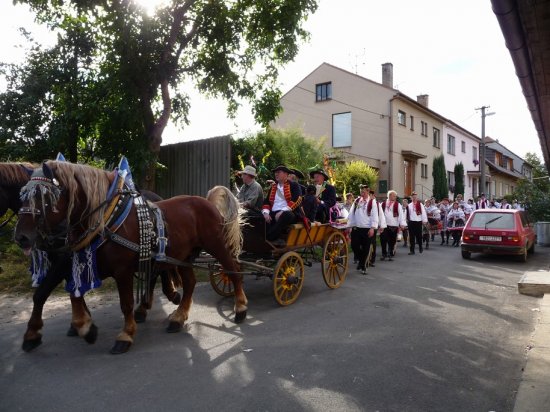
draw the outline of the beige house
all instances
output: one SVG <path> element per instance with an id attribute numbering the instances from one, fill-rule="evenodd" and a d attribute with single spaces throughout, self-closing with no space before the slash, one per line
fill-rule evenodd
<path id="1" fill-rule="evenodd" d="M 401 195 L 409 195 L 414 191 L 418 192 L 419 198 L 424 199 L 431 197 L 433 193 L 433 186 L 432 167 L 434 158 L 442 154 L 442 135 L 443 125 L 447 120 L 428 108 L 428 95 L 419 95 L 416 101 L 397 91 L 390 102 L 390 108 L 392 115 L 392 126 L 390 130 L 389 143 L 390 173 L 388 177 L 389 186 L 395 190 Z"/>
<path id="2" fill-rule="evenodd" d="M 434 157 L 441 154 L 443 124 L 446 120 L 428 108 L 428 95 L 422 95 L 415 101 L 393 88 L 393 65 L 389 63 L 382 64 L 382 83 L 378 83 L 324 62 L 281 98 L 283 111 L 272 126 L 283 128 L 299 126 L 308 135 L 315 138 L 325 138 L 328 152 L 337 150 L 346 156 L 346 160 L 362 160 L 379 171 L 378 193 L 383 196 L 389 188 L 396 190 L 400 196 L 408 195 L 415 190 L 424 198 L 431 196 L 433 181 L 431 170 Z"/>

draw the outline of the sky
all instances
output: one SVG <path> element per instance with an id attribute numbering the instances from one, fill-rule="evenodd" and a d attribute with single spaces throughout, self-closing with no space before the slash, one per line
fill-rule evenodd
<path id="1" fill-rule="evenodd" d="M 481 112 L 475 108 L 490 106 L 486 111 L 495 113 L 485 119 L 485 135 L 497 140 L 522 158 L 526 152 L 535 152 L 542 158 L 540 143 L 501 31 L 489 0 L 464 0 L 460 1 L 440 0 L 320 0 L 318 10 L 305 23 L 305 27 L 310 33 L 310 41 L 302 44 L 296 60 L 280 70 L 280 84 L 284 94 L 322 63 L 326 62 L 381 83 L 382 63 L 392 62 L 394 72 L 394 87 L 414 99 L 421 94 L 428 94 L 431 109 L 480 137 L 481 133 Z M 164 131 L 163 142 L 167 144 L 228 134 L 241 135 L 259 130 L 255 123 L 249 106 L 243 105 L 235 119 L 228 119 L 223 101 L 205 99 L 193 91 L 191 103 L 190 125 L 181 130 L 171 125 Z M 35 27 L 32 16 L 24 6 L 13 6 L 9 0 L 2 0 L 0 4 L 0 61 L 22 61 L 23 51 L 14 46 L 22 42 L 17 28 L 21 26 L 31 29 L 37 38 L 52 41 L 46 30 Z M 156 0 L 138 0 L 150 4 Z"/>

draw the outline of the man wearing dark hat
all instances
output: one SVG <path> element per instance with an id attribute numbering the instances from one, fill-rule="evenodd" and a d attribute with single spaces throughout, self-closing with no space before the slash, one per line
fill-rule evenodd
<path id="1" fill-rule="evenodd" d="M 262 212 L 268 226 L 266 236 L 267 240 L 273 241 L 279 238 L 285 228 L 297 220 L 300 205 L 302 201 L 300 186 L 295 182 L 289 180 L 288 177 L 292 171 L 284 165 L 280 165 L 271 171 L 275 174 L 275 181 L 268 190 L 268 194 L 264 202 Z"/>
<path id="2" fill-rule="evenodd" d="M 289 174 L 289 180 L 293 181 L 299 184 L 300 187 L 302 192 L 302 196 L 305 196 L 306 192 L 306 186 L 300 183 L 300 179 L 304 179 L 304 174 L 299 170 L 294 168 L 290 168 L 290 169 L 292 173 Z"/>
<path id="3" fill-rule="evenodd" d="M 330 220 L 330 210 L 336 203 L 336 192 L 335 187 L 327 183 L 329 177 L 325 171 L 321 169 L 310 171 L 310 177 L 314 180 L 317 190 L 317 199 L 318 208 L 316 218 L 316 220 L 325 223 Z"/>
<path id="4" fill-rule="evenodd" d="M 237 198 L 242 207 L 249 210 L 258 212 L 261 210 L 263 202 L 263 190 L 260 184 L 256 180 L 256 170 L 254 167 L 247 165 L 243 170 L 238 172 L 244 183 L 237 195 Z"/>

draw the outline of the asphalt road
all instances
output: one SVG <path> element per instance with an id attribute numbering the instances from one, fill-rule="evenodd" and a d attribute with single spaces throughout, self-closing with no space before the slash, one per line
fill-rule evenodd
<path id="1" fill-rule="evenodd" d="M 68 301 L 47 314 L 42 345 L 31 353 L 24 353 L 20 348 L 31 300 L 0 302 L 0 409 L 0 411 L 125 411 L 448 411 L 511 411 L 530 345 L 540 300 L 518 294 L 516 284 L 525 270 L 548 269 L 548 249 L 539 248 L 526 265 L 507 257 L 477 257 L 467 262 L 461 258 L 459 248 L 435 246 L 421 254 L 408 256 L 401 247 L 395 262 L 379 262 L 365 277 L 351 268 L 341 289 L 330 290 L 324 285 L 318 264 L 306 269 L 306 278 L 302 294 L 296 303 L 288 307 L 278 307 L 273 298 L 269 279 L 247 279 L 245 287 L 250 303 L 247 322 L 237 326 L 231 322 L 232 299 L 218 297 L 207 283 L 197 286 L 189 322 L 184 331 L 177 334 L 165 333 L 166 317 L 175 307 L 157 293 L 154 307 L 145 324 L 139 325 L 134 345 L 127 354 L 115 356 L 108 353 L 123 322 L 116 297 L 108 296 L 91 304 L 99 335 L 96 345 L 88 345 L 82 339 L 64 336 L 71 317 Z"/>

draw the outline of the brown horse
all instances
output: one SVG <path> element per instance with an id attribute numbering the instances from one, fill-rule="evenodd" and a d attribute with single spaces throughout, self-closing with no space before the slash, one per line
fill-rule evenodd
<path id="1" fill-rule="evenodd" d="M 180 331 L 183 324 L 188 318 L 196 279 L 191 264 L 202 249 L 216 258 L 231 278 L 235 289 L 235 322 L 242 322 L 246 318 L 247 300 L 242 287 L 242 281 L 237 272 L 239 268 L 236 258 L 239 254 L 242 240 L 241 236 L 238 201 L 226 187 L 217 186 L 210 191 L 207 199 L 194 196 L 179 196 L 156 203 L 162 212 L 168 233 L 168 245 L 165 251 L 171 262 L 155 262 L 158 269 L 177 268 L 183 284 L 183 297 L 177 309 L 170 315 L 168 332 Z M 29 182 L 22 191 L 24 199 L 14 237 L 17 242 L 24 250 L 34 246 L 40 238 L 48 237 L 58 225 L 66 222 L 68 244 L 73 248 L 77 243 L 82 247 L 82 239 L 87 239 L 89 234 L 103 235 L 104 229 L 107 190 L 116 177 L 116 173 L 111 173 L 87 166 L 49 160 L 42 167 L 43 176 Z M 111 275 L 116 280 L 124 322 L 124 326 L 110 352 L 116 354 L 126 352 L 132 344 L 136 329 L 133 308 L 134 303 L 133 288 L 134 273 L 138 270 L 139 253 L 108 238 L 96 251 L 98 275 L 102 280 Z M 118 229 L 117 235 L 128 244 L 139 244 L 140 234 L 136 207 L 132 206 L 129 215 Z M 73 323 L 82 337 L 90 327 L 91 319 L 87 312 L 81 309 Z"/>
<path id="2" fill-rule="evenodd" d="M 70 274 L 71 266 L 70 254 L 48 254 L 50 264 L 46 275 L 36 289 L 33 295 L 33 309 L 24 335 L 22 347 L 24 351 L 29 351 L 40 345 L 42 337 L 41 332 L 43 325 L 42 315 L 44 305 L 53 290 Z M 26 185 L 36 165 L 28 163 L 18 163 L 6 162 L 0 164 L 0 215 L 4 215 L 9 210 L 17 214 L 21 206 L 20 195 L 21 188 Z M 77 298 L 71 295 L 71 303 L 73 307 L 77 306 L 88 310 L 83 298 Z M 85 337 L 89 341 L 95 341 L 95 329 L 92 327 L 92 332 Z M 71 335 L 75 333 L 74 329 L 70 326 L 68 334 Z"/>
<path id="3" fill-rule="evenodd" d="M 23 339 L 22 350 L 29 352 L 41 344 L 42 340 L 41 330 L 44 324 L 42 317 L 44 305 L 54 289 L 64 280 L 69 278 L 72 268 L 71 254 L 66 251 L 59 251 L 51 250 L 47 252 L 48 266 L 46 273 L 37 286 L 33 294 L 33 307 Z M 26 185 L 36 165 L 29 163 L 0 162 L 0 216 L 4 216 L 9 209 L 13 214 L 17 214 L 21 206 L 20 193 L 22 187 Z M 178 285 L 178 278 L 167 274 L 162 274 L 163 291 L 170 301 L 179 304 L 180 297 L 175 289 Z M 90 314 L 83 297 L 76 297 L 72 293 L 70 299 L 74 314 L 84 310 Z M 93 323 L 84 337 L 87 342 L 94 343 L 97 337 L 97 329 Z M 147 306 L 143 302 L 136 310 L 136 314 L 142 322 L 146 319 L 146 310 L 150 308 L 150 302 Z M 142 195 L 149 200 L 154 201 L 162 200 L 155 193 L 145 191 Z M 67 332 L 67 336 L 75 336 L 79 333 L 71 324 Z M 156 278 L 153 278 L 149 290 L 153 291 Z M 11 217 L 7 218 L 0 226 L 4 226 Z M 63 243 L 52 246 L 56 248 L 62 247 Z"/>

